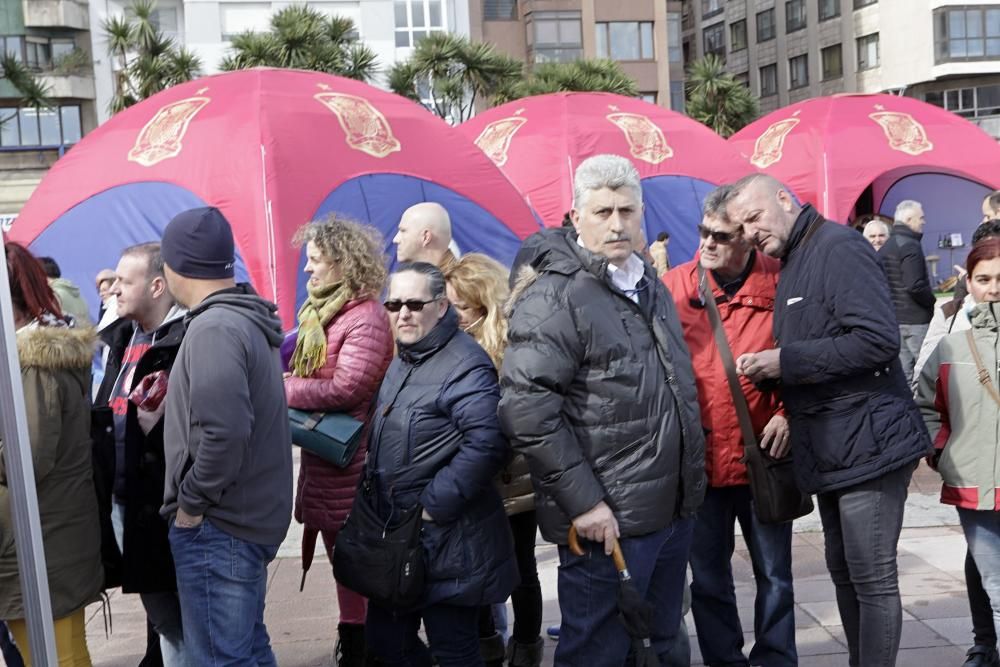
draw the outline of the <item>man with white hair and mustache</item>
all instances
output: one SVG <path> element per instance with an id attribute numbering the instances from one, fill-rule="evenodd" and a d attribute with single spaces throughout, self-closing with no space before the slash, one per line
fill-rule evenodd
<path id="1" fill-rule="evenodd" d="M 643 209 L 638 172 L 629 160 L 615 155 L 597 155 L 578 165 L 574 180 L 573 230 L 534 238 L 513 290 L 508 343 L 502 368 L 500 422 L 516 450 L 526 455 L 536 493 L 536 511 L 543 538 L 559 545 L 560 566 L 558 588 L 562 622 L 554 663 L 556 667 L 623 664 L 629 652 L 630 640 L 617 616 L 618 577 L 610 555 L 617 540 L 639 592 L 653 608 L 649 639 L 663 662 L 677 641 L 685 574 L 694 521 L 705 491 L 704 442 L 692 365 L 674 304 L 654 269 L 635 252 L 640 241 Z M 567 545 L 571 526 L 579 536 L 584 554 L 574 554 Z"/>

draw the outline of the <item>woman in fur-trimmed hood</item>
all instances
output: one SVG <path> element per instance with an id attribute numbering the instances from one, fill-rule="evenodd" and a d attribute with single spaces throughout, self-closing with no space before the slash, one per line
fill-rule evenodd
<path id="1" fill-rule="evenodd" d="M 100 555 L 100 532 L 96 497 L 92 476 L 89 392 L 95 337 L 93 329 L 75 329 L 62 314 L 39 263 L 21 245 L 6 244 L 19 357 L 53 615 L 56 620 L 57 651 L 61 659 L 71 654 L 75 665 L 90 665 L 82 632 L 84 606 L 98 597 L 103 579 Z M 18 572 L 6 470 L 0 456 L 0 619 L 8 621 L 23 652 L 26 648 L 22 595 Z"/>

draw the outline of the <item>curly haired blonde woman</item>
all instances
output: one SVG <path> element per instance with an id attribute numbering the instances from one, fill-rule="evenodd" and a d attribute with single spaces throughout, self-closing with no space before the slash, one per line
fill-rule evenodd
<path id="1" fill-rule="evenodd" d="M 305 247 L 308 297 L 298 313 L 298 335 L 285 384 L 288 407 L 311 411 L 345 413 L 365 422 L 394 350 L 388 318 L 378 299 L 387 276 L 383 255 L 384 241 L 376 229 L 334 216 L 299 228 L 293 243 Z M 305 526 L 304 550 L 315 544 L 317 534 L 321 534 L 330 562 L 337 532 L 349 513 L 366 455 L 368 431 L 367 423 L 364 438 L 349 466 L 341 469 L 309 452 L 302 450 L 294 517 Z M 336 665 L 361 667 L 365 662 L 364 624 L 366 613 L 366 599 L 337 584 L 340 613 Z"/>
<path id="2" fill-rule="evenodd" d="M 543 642 L 540 636 L 542 601 L 534 550 L 537 526 L 530 477 L 525 459 L 518 455 L 502 472 L 498 481 L 515 542 L 515 551 L 521 582 L 512 594 L 514 621 L 512 638 L 506 649 L 507 664 L 516 667 L 533 667 L 541 664 Z M 503 310 L 509 294 L 507 270 L 496 261 L 482 254 L 471 253 L 465 255 L 445 271 L 447 296 L 459 316 L 459 326 L 473 337 L 489 355 L 498 370 L 501 365 L 507 340 L 507 321 Z M 503 664 L 504 656 L 502 640 L 495 633 L 488 610 L 483 615 L 480 632 L 483 657 L 487 666 Z"/>

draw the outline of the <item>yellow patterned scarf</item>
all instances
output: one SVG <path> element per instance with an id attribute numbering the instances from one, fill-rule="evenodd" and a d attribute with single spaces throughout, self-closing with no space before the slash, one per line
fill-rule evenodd
<path id="1" fill-rule="evenodd" d="M 292 374 L 298 377 L 310 377 L 326 362 L 327 342 L 325 328 L 333 318 L 350 299 L 352 295 L 346 286 L 341 283 L 329 285 L 315 288 L 308 286 L 308 298 L 303 304 L 298 314 L 299 325 L 296 346 L 291 359 Z"/>

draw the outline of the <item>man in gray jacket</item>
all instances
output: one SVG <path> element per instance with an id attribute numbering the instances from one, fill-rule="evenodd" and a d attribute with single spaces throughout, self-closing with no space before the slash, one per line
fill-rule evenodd
<path id="1" fill-rule="evenodd" d="M 170 375 L 166 406 L 164 442 L 166 473 L 163 515 L 170 522 L 169 539 L 175 564 L 182 611 L 184 640 L 191 664 L 201 667 L 239 664 L 276 665 L 263 617 L 268 563 L 273 559 L 290 523 L 292 482 L 291 442 L 279 352 L 282 333 L 275 306 L 257 296 L 249 285 L 237 285 L 234 280 L 235 249 L 230 224 L 216 208 L 198 208 L 177 215 L 166 228 L 161 244 L 167 286 L 177 302 L 189 310 L 186 333 Z"/>
<path id="2" fill-rule="evenodd" d="M 620 665 L 627 659 L 630 641 L 617 616 L 618 579 L 610 554 L 617 539 L 639 591 L 653 607 L 651 638 L 655 650 L 665 662 L 677 635 L 694 515 L 705 493 L 704 443 L 692 366 L 673 302 L 654 269 L 634 252 L 641 239 L 642 200 L 636 167 L 620 156 L 602 155 L 585 160 L 575 171 L 573 229 L 564 234 L 544 234 L 527 245 L 535 248 L 515 288 L 502 376 L 501 426 L 528 462 L 535 491 L 539 526 L 545 539 L 560 545 L 559 598 L 562 620 L 555 666 Z M 577 531 L 586 554 L 574 555 L 566 546 L 570 525 Z"/>

